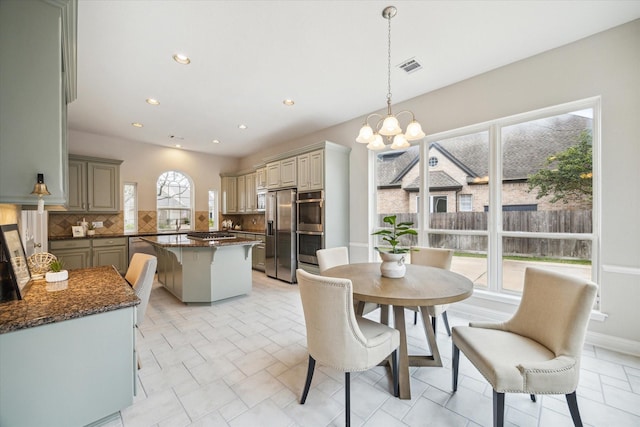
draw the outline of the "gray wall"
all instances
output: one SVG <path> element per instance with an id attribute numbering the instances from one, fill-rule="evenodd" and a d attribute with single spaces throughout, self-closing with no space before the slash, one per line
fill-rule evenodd
<path id="1" fill-rule="evenodd" d="M 591 335 L 606 334 L 609 344 L 640 353 L 640 311 L 636 308 L 640 297 L 640 194 L 637 188 L 640 177 L 638 162 L 640 158 L 640 19 L 616 28 L 483 74 L 394 106 L 394 110 L 411 109 L 416 115 L 428 135 L 494 119 L 595 96 L 602 96 L 602 189 L 602 211 L 600 253 L 601 308 L 608 316 L 604 322 L 592 321 L 590 327 Z M 304 137 L 275 146 L 258 154 L 242 159 L 241 168 L 258 163 L 264 156 L 324 140 L 328 140 L 351 147 L 351 252 L 358 258 L 366 255 L 362 248 L 369 240 L 368 212 L 368 154 L 366 148 L 354 141 L 364 116 Z M 477 305 L 489 304 L 476 299 Z"/>

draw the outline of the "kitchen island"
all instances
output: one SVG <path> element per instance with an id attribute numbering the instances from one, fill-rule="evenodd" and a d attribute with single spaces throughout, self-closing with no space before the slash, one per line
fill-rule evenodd
<path id="1" fill-rule="evenodd" d="M 22 300 L 0 303 L 0 426 L 83 426 L 108 417 L 132 404 L 135 391 L 136 366 L 135 343 L 135 307 L 140 301 L 131 287 L 112 266 L 70 270 L 68 281 L 48 283 L 43 280 L 34 281 Z"/>
<path id="2" fill-rule="evenodd" d="M 188 304 L 210 304 L 214 302 L 249 293 L 252 287 L 252 247 L 260 242 L 237 237 L 209 240 L 196 240 L 188 238 L 186 234 L 175 235 L 142 237 L 142 239 L 154 245 L 158 260 L 158 281 L 171 293 L 181 301 Z"/>

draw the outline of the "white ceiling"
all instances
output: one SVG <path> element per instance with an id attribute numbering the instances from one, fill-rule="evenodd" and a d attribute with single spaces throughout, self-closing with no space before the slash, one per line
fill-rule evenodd
<path id="1" fill-rule="evenodd" d="M 78 96 L 68 109 L 69 128 L 164 146 L 182 145 L 184 149 L 226 156 L 245 156 L 268 144 L 283 142 L 385 108 L 387 88 L 387 21 L 381 16 L 382 8 L 393 3 L 399 11 L 392 21 L 392 94 L 396 103 L 630 21 L 640 17 L 640 1 L 310 1 L 258 1 L 80 0 L 78 24 Z M 395 66 L 414 56 L 423 66 L 421 70 L 407 74 Z M 193 60 L 189 66 L 180 65 L 172 60 L 173 53 L 185 53 Z M 144 100 L 151 97 L 160 100 L 160 106 L 149 106 Z M 282 105 L 286 97 L 297 102 L 292 108 Z M 144 123 L 144 128 L 133 128 L 132 122 Z M 244 130 L 237 129 L 241 122 L 249 127 Z"/>

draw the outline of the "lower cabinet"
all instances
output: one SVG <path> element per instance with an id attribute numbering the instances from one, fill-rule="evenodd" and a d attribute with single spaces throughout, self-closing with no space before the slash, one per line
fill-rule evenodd
<path id="1" fill-rule="evenodd" d="M 49 242 L 49 251 L 59 259 L 62 259 L 65 269 L 77 269 L 109 265 L 114 265 L 120 273 L 125 274 L 128 266 L 127 237 L 118 237 L 116 238 L 106 238 L 55 240 Z"/>

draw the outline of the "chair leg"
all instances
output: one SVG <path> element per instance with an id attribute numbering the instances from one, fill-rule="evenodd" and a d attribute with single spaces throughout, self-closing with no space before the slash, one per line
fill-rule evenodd
<path id="1" fill-rule="evenodd" d="M 451 337 L 451 331 L 448 320 L 447 312 L 445 310 L 442 314 L 442 316 L 445 326 L 448 336 Z"/>
<path id="2" fill-rule="evenodd" d="M 392 370 L 394 390 L 394 395 L 395 397 L 399 397 L 399 370 L 398 361 L 399 363 L 398 356 L 398 349 L 397 349 L 392 352 Z"/>
<path id="3" fill-rule="evenodd" d="M 437 320 L 436 316 L 432 316 L 431 319 L 432 326 L 434 333 L 437 337 L 437 329 L 436 331 Z"/>
<path id="4" fill-rule="evenodd" d="M 569 408 L 573 422 L 575 427 L 581 427 L 583 426 L 580 415 L 577 402 L 577 396 L 575 391 L 572 393 L 566 394 L 566 398 Z"/>
<path id="5" fill-rule="evenodd" d="M 493 423 L 494 427 L 504 427 L 504 400 L 505 396 L 504 393 L 500 393 L 494 390 L 493 391 L 493 415 L 494 421 Z"/>
<path id="6" fill-rule="evenodd" d="M 345 372 L 345 423 L 346 427 L 350 427 L 350 374 L 349 372 Z"/>
<path id="7" fill-rule="evenodd" d="M 454 344 L 452 344 L 452 384 L 453 392 L 457 391 L 458 376 L 459 358 L 459 354 L 460 352 L 458 347 Z"/>
<path id="8" fill-rule="evenodd" d="M 306 381 L 302 397 L 301 398 L 300 404 L 304 404 L 306 400 L 310 387 L 312 380 L 313 375 L 316 361 L 309 354 L 308 367 Z"/>
<path id="9" fill-rule="evenodd" d="M 531 394 L 530 397 L 532 402 L 536 402 L 536 398 L 535 394 Z"/>

